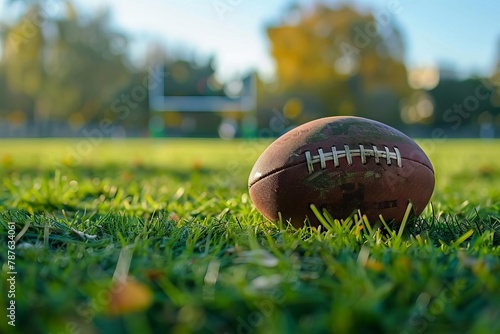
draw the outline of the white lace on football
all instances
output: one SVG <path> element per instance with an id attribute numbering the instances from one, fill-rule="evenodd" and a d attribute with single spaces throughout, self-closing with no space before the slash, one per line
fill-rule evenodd
<path id="1" fill-rule="evenodd" d="M 398 167 L 402 167 L 402 161 L 400 152 L 397 147 L 393 147 L 393 152 L 386 146 L 379 150 L 375 145 L 370 148 L 367 148 L 362 145 L 355 149 L 351 148 L 347 145 L 344 145 L 344 150 L 338 150 L 334 145 L 329 152 L 324 152 L 323 149 L 318 149 L 318 155 L 311 155 L 310 151 L 305 152 L 306 161 L 309 173 L 314 172 L 314 164 L 320 163 L 320 169 L 326 169 L 328 161 L 333 161 L 334 168 L 339 166 L 339 159 L 346 158 L 347 162 L 349 166 L 353 164 L 353 157 L 360 157 L 361 163 L 366 165 L 367 161 L 367 157 L 374 157 L 375 163 L 380 164 L 380 159 L 384 159 L 388 165 L 392 165 L 392 160 L 396 161 Z"/>

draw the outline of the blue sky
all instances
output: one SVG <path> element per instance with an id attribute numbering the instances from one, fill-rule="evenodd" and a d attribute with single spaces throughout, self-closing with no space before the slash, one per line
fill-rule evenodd
<path id="1" fill-rule="evenodd" d="M 268 77 L 272 76 L 274 66 L 265 32 L 266 25 L 278 22 L 292 2 L 308 4 L 316 1 L 297 0 L 157 0 L 76 0 L 79 7 L 88 12 L 105 7 L 111 7 L 113 14 L 113 24 L 131 35 L 134 54 L 138 60 L 152 40 L 156 40 L 170 52 L 201 59 L 215 54 L 217 70 L 221 78 L 226 79 L 255 68 Z M 442 0 L 438 1 L 424 0 L 356 0 L 351 2 L 358 8 L 375 12 L 388 12 L 405 37 L 406 65 L 411 66 L 444 65 L 456 70 L 460 75 L 491 73 L 500 53 L 500 25 L 497 18 L 500 13 L 500 1 L 478 0 Z M 0 0 L 0 18 L 7 21 L 16 11 L 16 5 L 6 6 L 6 0 Z M 54 14 L 60 6 L 60 0 L 48 0 L 54 4 Z M 226 11 L 217 10 L 217 4 L 226 4 Z M 334 0 L 324 0 L 328 3 L 340 3 Z"/>

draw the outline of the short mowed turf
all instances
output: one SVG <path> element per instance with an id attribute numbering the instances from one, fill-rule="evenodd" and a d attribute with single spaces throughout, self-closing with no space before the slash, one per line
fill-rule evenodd
<path id="1" fill-rule="evenodd" d="M 419 141 L 435 166 L 436 187 L 430 204 L 419 218 L 407 220 L 404 230 L 392 225 L 387 227 L 352 216 L 342 223 L 333 221 L 320 228 L 293 229 L 284 222 L 272 224 L 255 210 L 248 195 L 247 181 L 251 166 L 270 141 L 45 139 L 41 140 L 0 140 L 0 257 L 2 261 L 0 306 L 6 314 L 0 320 L 0 332 L 47 333 L 442 333 L 500 333 L 500 142 L 475 140 Z M 12 321 L 11 301 L 15 301 L 14 328 Z M 9 248 L 13 235 L 16 249 Z"/>

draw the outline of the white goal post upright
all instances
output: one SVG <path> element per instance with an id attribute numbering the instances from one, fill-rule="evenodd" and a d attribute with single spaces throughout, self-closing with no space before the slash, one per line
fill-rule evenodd
<path id="1" fill-rule="evenodd" d="M 172 96 L 168 95 L 169 87 L 166 87 L 166 75 L 163 75 L 158 82 L 158 78 L 149 81 L 149 107 L 152 112 L 177 112 L 181 113 L 198 112 L 234 112 L 249 113 L 256 110 L 257 96 L 256 80 L 253 74 L 241 80 L 242 84 L 242 88 L 239 94 L 233 97 L 227 96 Z M 159 73 L 164 72 L 163 65 L 157 64 L 151 73 Z"/>

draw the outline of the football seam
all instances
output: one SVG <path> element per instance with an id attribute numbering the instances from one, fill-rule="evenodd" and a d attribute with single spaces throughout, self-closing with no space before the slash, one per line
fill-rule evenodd
<path id="1" fill-rule="evenodd" d="M 327 169 L 326 161 L 333 161 L 335 167 L 339 167 L 339 159 L 345 157 L 350 167 L 353 163 L 353 157 L 360 156 L 362 165 L 367 163 L 366 157 L 374 156 L 375 163 L 379 164 L 381 158 L 387 160 L 387 165 L 391 165 L 391 159 L 396 160 L 398 167 L 402 167 L 401 155 L 397 146 L 393 146 L 394 152 L 391 152 L 389 148 L 385 145 L 383 150 L 378 149 L 376 145 L 371 145 L 366 148 L 364 144 L 359 144 L 359 148 L 350 148 L 349 145 L 344 145 L 344 150 L 338 150 L 335 145 L 331 147 L 331 151 L 329 150 L 325 152 L 321 147 L 317 149 L 318 155 L 311 155 L 311 151 L 305 151 L 306 161 L 309 175 L 310 174 L 315 171 L 314 164 L 320 162 L 320 169 Z"/>
<path id="2" fill-rule="evenodd" d="M 434 168 L 429 166 L 423 163 L 422 162 L 407 158 L 402 158 L 405 160 L 409 161 L 414 162 L 423 166 L 430 170 L 433 175 L 435 175 L 435 173 L 433 169 Z M 432 166 L 432 164 L 430 165 Z"/>
<path id="3" fill-rule="evenodd" d="M 308 162 L 304 161 L 303 162 L 299 162 L 295 164 L 285 166 L 285 167 L 275 169 L 265 174 L 263 174 L 257 179 L 248 186 L 250 188 L 255 184 L 260 181 L 274 174 L 287 169 L 293 167 L 303 164 L 307 167 L 307 163 Z M 431 171 L 434 176 L 435 174 L 434 169 L 430 167 L 422 162 L 407 158 L 401 157 L 402 161 L 403 160 L 414 162 L 419 164 L 425 167 Z M 387 166 L 391 168 L 391 165 Z"/>

